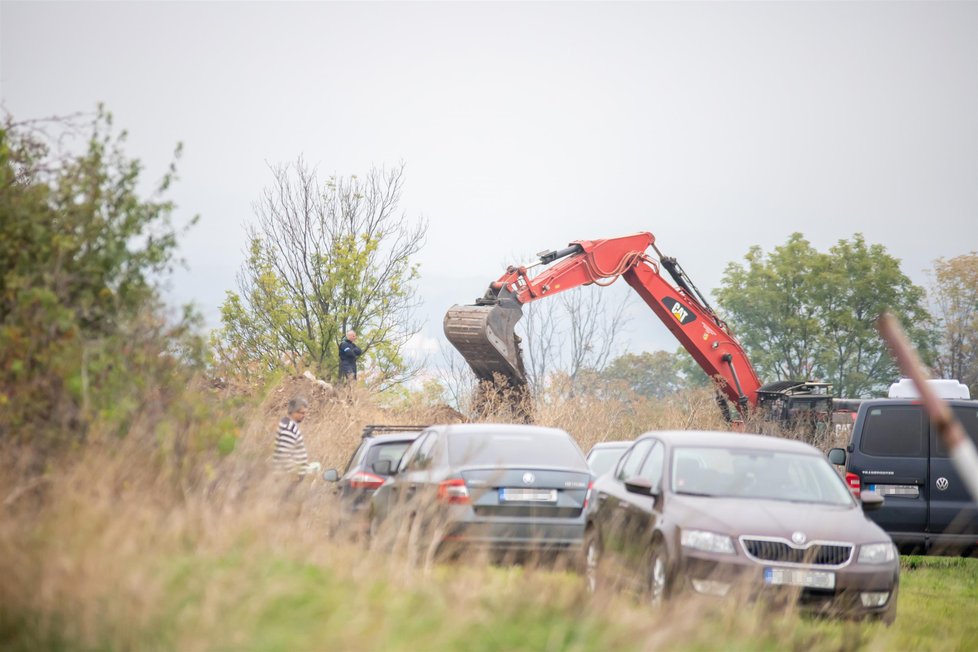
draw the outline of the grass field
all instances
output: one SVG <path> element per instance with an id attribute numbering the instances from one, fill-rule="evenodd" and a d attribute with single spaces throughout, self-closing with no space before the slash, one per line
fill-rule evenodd
<path id="1" fill-rule="evenodd" d="M 978 559 L 904 557 L 897 621 L 893 626 L 803 618 L 789 608 L 773 611 L 732 601 L 678 600 L 656 610 L 632 596 L 607 592 L 590 595 L 577 574 L 532 566 L 491 566 L 477 559 L 446 565 L 428 563 L 401 552 L 386 555 L 349 540 L 323 481 L 309 482 L 286 500 L 279 480 L 265 472 L 268 424 L 284 394 L 273 394 L 242 435 L 235 453 L 203 465 L 190 476 L 174 476 L 165 464 L 154 463 L 140 439 L 86 447 L 45 472 L 36 486 L 23 484 L 11 451 L 0 451 L 0 579 L 0 650 L 481 650 L 969 650 L 978 648 Z M 364 422 L 421 422 L 425 413 L 384 412 L 355 402 L 323 407 L 306 429 L 314 457 L 342 466 Z M 623 411 L 614 415 L 584 406 L 551 418 L 551 423 L 570 418 L 592 440 L 619 438 L 632 419 L 648 418 Z M 659 415 L 664 427 L 689 415 L 680 405 L 672 417 Z"/>

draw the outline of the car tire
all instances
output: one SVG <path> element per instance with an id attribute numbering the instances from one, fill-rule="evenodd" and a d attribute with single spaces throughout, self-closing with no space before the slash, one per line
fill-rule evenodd
<path id="1" fill-rule="evenodd" d="M 602 564 L 603 550 L 600 535 L 595 527 L 591 527 L 586 531 L 581 556 L 581 571 L 586 580 L 589 593 L 595 594 L 602 586 Z"/>
<path id="2" fill-rule="evenodd" d="M 879 619 L 886 627 L 890 627 L 895 621 L 897 614 L 897 601 L 899 590 L 899 586 L 895 585 L 891 594 L 889 603 L 885 611 L 880 615 Z"/>
<path id="3" fill-rule="evenodd" d="M 650 547 L 648 566 L 648 576 L 647 589 L 649 602 L 655 606 L 659 606 L 671 597 L 672 589 L 672 571 L 669 561 L 666 546 L 660 539 L 653 541 Z"/>
<path id="4" fill-rule="evenodd" d="M 383 531 L 382 521 L 372 508 L 368 517 L 367 536 L 367 541 L 369 549 L 374 550 L 381 550 L 383 539 L 385 535 Z"/>

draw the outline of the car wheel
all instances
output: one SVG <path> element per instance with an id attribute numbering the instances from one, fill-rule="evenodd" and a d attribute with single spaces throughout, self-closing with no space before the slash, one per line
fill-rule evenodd
<path id="1" fill-rule="evenodd" d="M 658 539 L 651 544 L 648 571 L 648 596 L 651 603 L 656 606 L 660 605 L 670 596 L 671 588 L 671 570 L 665 545 Z"/>
<path id="2" fill-rule="evenodd" d="M 880 620 L 889 628 L 895 621 L 897 613 L 897 607 L 898 585 L 895 585 L 889 603 L 885 611 L 880 616 Z"/>
<path id="3" fill-rule="evenodd" d="M 381 550 L 381 540 L 383 536 L 382 529 L 382 521 L 375 511 L 371 509 L 368 519 L 367 534 L 369 548 L 373 550 Z"/>
<path id="4" fill-rule="evenodd" d="M 601 584 L 600 577 L 600 568 L 602 553 L 600 537 L 596 529 L 592 527 L 588 529 L 585 535 L 582 557 L 583 557 L 583 572 L 586 578 L 588 591 L 595 594 Z"/>

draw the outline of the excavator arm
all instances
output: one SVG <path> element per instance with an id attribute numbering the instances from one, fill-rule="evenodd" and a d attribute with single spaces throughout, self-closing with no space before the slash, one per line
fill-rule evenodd
<path id="1" fill-rule="evenodd" d="M 609 285 L 621 276 L 633 288 L 710 377 L 718 380 L 722 390 L 744 416 L 757 402 L 760 383 L 741 345 L 690 280 L 674 258 L 665 257 L 658 251 L 652 233 L 642 232 L 630 236 L 590 241 L 575 241 L 562 250 L 541 252 L 537 263 L 527 266 L 510 266 L 474 305 L 454 306 L 447 312 L 444 322 L 445 334 L 466 360 L 480 380 L 497 382 L 502 378 L 512 387 L 524 387 L 527 381 L 518 337 L 514 327 L 521 317 L 523 304 L 588 284 Z M 551 265 L 532 278 L 528 270 L 539 265 Z M 664 268 L 674 283 L 668 282 L 660 272 Z M 658 261 L 647 254 L 650 247 L 656 252 Z"/>

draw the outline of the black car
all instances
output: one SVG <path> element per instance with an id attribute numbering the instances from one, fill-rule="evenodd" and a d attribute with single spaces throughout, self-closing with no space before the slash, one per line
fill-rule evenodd
<path id="1" fill-rule="evenodd" d="M 632 440 L 625 441 L 611 441 L 601 442 L 594 444 L 587 454 L 586 459 L 595 477 L 602 475 L 614 469 L 622 455 L 632 445 Z"/>
<path id="2" fill-rule="evenodd" d="M 495 551 L 581 552 L 591 472 L 577 443 L 563 430 L 528 425 L 460 424 L 429 427 L 404 455 L 396 472 L 371 498 L 371 537 L 377 539 L 406 529 L 411 531 L 411 540 L 432 551 L 453 552 L 468 548 L 483 548 Z"/>
<path id="3" fill-rule="evenodd" d="M 323 475 L 325 480 L 336 483 L 336 490 L 341 500 L 342 505 L 348 516 L 357 514 L 367 505 L 370 497 L 386 480 L 397 466 L 403 454 L 427 426 L 423 425 L 369 425 L 364 428 L 360 444 L 351 457 L 341 477 L 336 469 L 326 470 Z"/>
<path id="4" fill-rule="evenodd" d="M 874 491 L 887 499 L 883 508 L 871 514 L 871 518 L 886 530 L 903 553 L 952 554 L 978 554 L 978 507 L 954 467 L 946 449 L 929 420 L 919 400 L 886 398 L 863 401 L 859 408 L 847 449 L 831 449 L 830 458 L 835 464 L 845 465 L 847 483 L 857 496 L 864 490 Z M 948 404 L 972 441 L 978 443 L 978 400 L 952 399 Z"/>
<path id="5" fill-rule="evenodd" d="M 877 617 L 890 622 L 895 616 L 900 560 L 890 537 L 862 513 L 879 506 L 883 499 L 867 491 L 859 504 L 821 452 L 806 443 L 773 437 L 725 432 L 676 431 L 647 433 L 637 439 L 612 472 L 594 480 L 594 508 L 589 512 L 584 559 L 590 586 L 613 580 L 633 587 L 658 602 L 680 591 L 736 599 L 765 599 L 778 604 L 794 600 L 804 609 L 824 614 Z"/>

